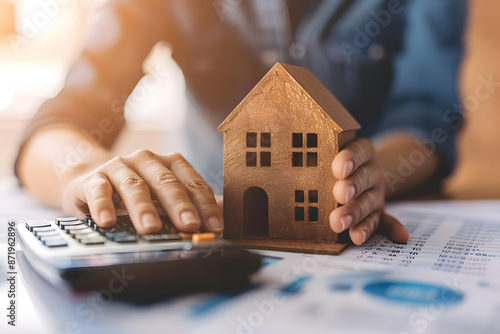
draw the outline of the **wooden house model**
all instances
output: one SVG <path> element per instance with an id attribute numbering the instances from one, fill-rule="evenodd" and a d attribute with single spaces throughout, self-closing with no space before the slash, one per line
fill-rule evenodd
<path id="1" fill-rule="evenodd" d="M 223 172 L 224 216 L 225 226 L 224 237 L 244 245 L 257 248 L 318 253 L 339 254 L 346 246 L 330 228 L 329 215 L 337 205 L 333 195 L 333 187 L 336 181 L 333 175 L 331 166 L 335 156 L 344 145 L 355 138 L 355 131 L 360 128 L 359 124 L 326 88 L 305 68 L 277 62 L 271 69 L 223 122 L 218 128 L 224 135 L 224 157 Z"/>

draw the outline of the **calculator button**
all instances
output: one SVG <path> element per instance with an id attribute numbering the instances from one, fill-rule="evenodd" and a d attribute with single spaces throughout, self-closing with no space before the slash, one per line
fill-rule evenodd
<path id="1" fill-rule="evenodd" d="M 69 233 L 72 237 L 76 239 L 83 238 L 90 238 L 99 237 L 100 235 L 99 233 L 90 229 L 88 230 L 80 230 L 72 231 Z"/>
<path id="2" fill-rule="evenodd" d="M 103 234 L 108 240 L 112 240 L 117 233 L 110 232 L 106 232 Z"/>
<path id="3" fill-rule="evenodd" d="M 121 232 L 126 232 L 129 230 L 119 226 L 115 226 L 110 228 L 105 228 L 97 227 L 97 229 L 96 230 L 103 234 L 109 233 L 113 234 Z"/>
<path id="4" fill-rule="evenodd" d="M 100 245 L 104 244 L 106 239 L 102 237 L 95 237 L 93 238 L 84 238 L 78 239 L 79 242 L 85 245 Z"/>
<path id="5" fill-rule="evenodd" d="M 65 227 L 66 233 L 71 233 L 68 231 L 80 231 L 85 230 L 94 231 L 94 229 L 93 228 L 88 226 L 84 224 L 80 224 L 80 225 L 67 226 Z"/>
<path id="6" fill-rule="evenodd" d="M 33 228 L 36 227 L 47 227 L 51 226 L 50 222 L 49 222 L 45 220 L 32 220 L 30 221 L 26 221 L 25 225 L 27 229 L 31 232 L 33 232 Z"/>
<path id="7" fill-rule="evenodd" d="M 153 242 L 170 241 L 174 241 L 183 239 L 178 235 L 176 234 L 152 234 L 150 235 L 141 235 L 141 238 L 148 242 Z"/>
<path id="8" fill-rule="evenodd" d="M 108 240 L 112 240 L 116 237 L 125 237 L 130 236 L 132 235 L 128 232 L 119 232 L 115 233 L 109 232 L 105 232 L 104 235 Z"/>
<path id="9" fill-rule="evenodd" d="M 41 236 L 40 241 L 45 244 L 46 242 L 57 241 L 64 241 L 64 240 L 61 236 L 57 235 L 59 236 L 50 236 L 42 237 Z"/>
<path id="10" fill-rule="evenodd" d="M 89 215 L 85 215 L 85 222 L 86 222 L 88 226 L 93 227 L 95 226 L 95 222 L 94 222 L 92 217 Z"/>
<path id="11" fill-rule="evenodd" d="M 214 241 L 215 239 L 215 234 L 213 233 L 197 233 L 192 235 L 192 242 L 196 244 L 202 242 L 207 242 Z"/>
<path id="12" fill-rule="evenodd" d="M 67 246 L 67 243 L 62 239 L 58 239 L 60 240 L 52 240 L 45 242 L 44 243 L 45 246 L 50 247 L 63 247 Z"/>
<path id="13" fill-rule="evenodd" d="M 79 225 L 69 226 L 65 226 L 65 230 L 68 234 L 74 231 L 81 230 L 92 230 L 87 225 L 81 224 Z"/>
<path id="14" fill-rule="evenodd" d="M 41 232 L 37 232 L 36 235 L 38 239 L 40 239 L 46 237 L 58 237 L 60 236 L 59 232 L 55 231 Z"/>
<path id="15" fill-rule="evenodd" d="M 61 225 L 59 224 L 64 223 L 70 222 L 79 221 L 77 217 L 64 217 L 60 218 L 56 218 L 55 221 L 57 225 Z"/>
<path id="16" fill-rule="evenodd" d="M 126 231 L 133 232 L 135 233 L 136 231 L 131 220 L 129 216 L 118 216 L 117 219 L 117 224 L 116 226 L 121 228 Z"/>
<path id="17" fill-rule="evenodd" d="M 37 236 L 37 233 L 44 232 L 55 232 L 55 230 L 52 226 L 49 226 L 45 227 L 33 227 L 32 231 L 35 236 Z"/>
<path id="18" fill-rule="evenodd" d="M 40 241 L 43 243 L 48 242 L 46 241 L 50 241 L 65 240 L 59 235 L 55 236 L 46 236 L 40 237 Z"/>
<path id="19" fill-rule="evenodd" d="M 65 229 L 68 227 L 77 226 L 86 226 L 81 221 L 77 220 L 78 221 L 70 221 L 64 222 L 62 221 L 58 224 L 60 228 L 64 230 Z"/>
<path id="20" fill-rule="evenodd" d="M 132 222 L 130 218 L 131 217 L 126 215 L 124 216 L 117 216 L 117 223 L 120 224 L 124 225 L 133 226 Z"/>
<path id="21" fill-rule="evenodd" d="M 112 240 L 118 243 L 133 243 L 138 241 L 137 237 L 136 237 L 132 235 L 116 235 Z"/>

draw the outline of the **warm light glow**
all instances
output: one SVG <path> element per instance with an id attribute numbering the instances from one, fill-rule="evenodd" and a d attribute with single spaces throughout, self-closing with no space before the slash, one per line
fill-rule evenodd
<path id="1" fill-rule="evenodd" d="M 4 111 L 5 110 L 12 104 L 14 95 L 14 88 L 11 83 L 2 81 L 0 81 L 0 111 Z"/>
<path id="2" fill-rule="evenodd" d="M 15 10 L 14 3 L 10 2 L 11 1 L 0 0 L 0 37 L 4 37 L 9 35 L 15 33 L 15 19 L 14 21 L 15 14 Z"/>
<path id="3" fill-rule="evenodd" d="M 160 41 L 153 49 L 143 65 L 146 74 L 139 82 L 132 93 L 128 98 L 125 105 L 125 115 L 129 127 L 135 130 L 150 130 L 171 131 L 179 129 L 184 123 L 186 117 L 187 101 L 185 82 L 181 69 L 179 67 L 171 57 L 171 49 L 164 43 Z"/>

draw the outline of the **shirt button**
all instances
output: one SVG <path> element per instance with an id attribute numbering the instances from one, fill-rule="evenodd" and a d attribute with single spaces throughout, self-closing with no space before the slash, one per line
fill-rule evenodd
<path id="1" fill-rule="evenodd" d="M 370 60 L 375 61 L 379 61 L 383 59 L 385 55 L 385 50 L 381 44 L 377 43 L 372 43 L 369 47 L 367 51 L 368 56 Z"/>
<path id="2" fill-rule="evenodd" d="M 305 56 L 306 50 L 305 46 L 303 44 L 297 43 L 293 43 L 289 46 L 289 50 L 288 50 L 290 57 L 294 58 L 295 59 L 301 59 Z"/>

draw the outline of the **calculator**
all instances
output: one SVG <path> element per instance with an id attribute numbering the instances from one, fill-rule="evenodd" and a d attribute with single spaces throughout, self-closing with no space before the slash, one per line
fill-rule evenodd
<path id="1" fill-rule="evenodd" d="M 203 291 L 223 291 L 243 289 L 248 285 L 250 276 L 260 268 L 262 259 L 259 254 L 249 251 L 209 233 L 184 234 L 176 230 L 166 216 L 161 217 L 164 224 L 163 230 L 155 234 L 142 235 L 135 230 L 129 216 L 117 216 L 115 227 L 103 228 L 96 225 L 90 215 L 84 218 L 66 217 L 49 220 L 44 219 L 27 221 L 16 226 L 17 235 L 23 254 L 32 268 L 41 276 L 52 284 L 74 293 L 81 293 L 95 291 L 116 292 L 112 298 L 137 301 L 151 301 L 187 293 Z"/>

